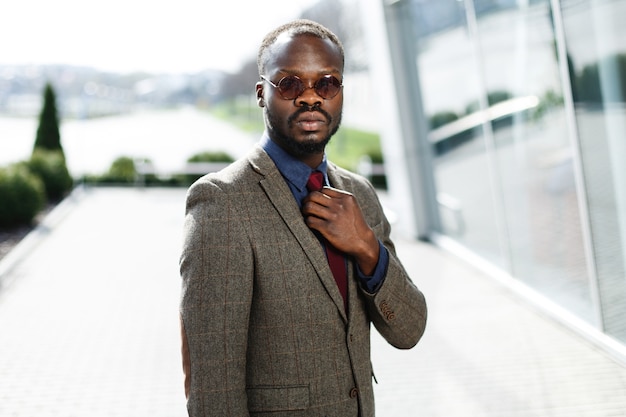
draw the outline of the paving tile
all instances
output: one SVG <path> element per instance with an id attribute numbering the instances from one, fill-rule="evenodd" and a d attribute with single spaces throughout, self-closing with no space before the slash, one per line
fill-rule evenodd
<path id="1" fill-rule="evenodd" d="M 180 247 L 185 191 L 180 189 L 93 188 L 76 192 L 58 217 L 9 269 L 0 261 L 0 417 L 101 417 L 176 417 L 186 415 L 180 362 L 178 324 L 178 256 Z M 423 340 L 412 350 L 395 350 L 373 332 L 372 359 L 378 383 L 375 387 L 378 417 L 593 417 L 626 416 L 626 369 L 589 342 L 528 306 L 522 299 L 454 257 L 426 243 L 398 239 L 398 252 L 416 283 L 425 291 L 429 306 L 429 323 Z"/>
<path id="2" fill-rule="evenodd" d="M 471 267 L 430 245 L 411 241 L 399 241 L 398 252 L 411 276 L 425 292 L 429 307 L 429 321 L 425 335 L 416 348 L 408 351 L 398 351 L 389 346 L 378 335 L 373 337 L 373 362 L 379 384 L 375 387 L 378 417 L 410 416 L 483 417 L 626 416 L 626 369 L 592 344 L 532 308 L 519 297 Z"/>

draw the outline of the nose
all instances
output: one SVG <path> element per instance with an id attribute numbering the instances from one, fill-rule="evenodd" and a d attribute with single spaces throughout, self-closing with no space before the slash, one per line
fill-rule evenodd
<path id="1" fill-rule="evenodd" d="M 323 99 L 317 93 L 314 86 L 306 86 L 302 94 L 294 99 L 296 106 L 300 107 L 305 105 L 310 107 L 314 106 L 318 106 L 323 103 Z"/>

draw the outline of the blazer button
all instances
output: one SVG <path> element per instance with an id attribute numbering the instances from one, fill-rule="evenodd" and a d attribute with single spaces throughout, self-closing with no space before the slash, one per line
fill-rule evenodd
<path id="1" fill-rule="evenodd" d="M 394 311 L 390 308 L 386 300 L 384 300 L 380 303 L 379 307 L 381 312 L 389 322 L 395 319 L 395 315 Z"/>
<path id="2" fill-rule="evenodd" d="M 357 388 L 353 388 L 350 390 L 350 394 L 349 394 L 351 398 L 357 398 L 358 394 L 358 390 Z"/>

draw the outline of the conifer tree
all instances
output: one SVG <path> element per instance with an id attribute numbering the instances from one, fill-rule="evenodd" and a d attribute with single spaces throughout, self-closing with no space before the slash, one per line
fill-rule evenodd
<path id="1" fill-rule="evenodd" d="M 43 183 L 47 199 L 51 201 L 59 200 L 72 188 L 73 180 L 67 168 L 65 157 L 61 144 L 58 113 L 57 113 L 55 93 L 51 84 L 47 83 L 44 90 L 43 105 L 41 112 L 33 151 L 30 159 L 27 163 L 29 170 L 40 178 Z"/>
<path id="2" fill-rule="evenodd" d="M 44 100 L 42 109 L 40 114 L 38 127 L 34 146 L 34 150 L 41 149 L 57 151 L 57 150 L 63 152 L 60 135 L 58 114 L 56 106 L 56 96 L 53 88 L 51 84 L 47 83 L 44 90 Z"/>

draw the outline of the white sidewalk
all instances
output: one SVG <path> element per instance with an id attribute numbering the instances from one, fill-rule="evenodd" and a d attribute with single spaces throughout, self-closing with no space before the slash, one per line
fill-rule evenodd
<path id="1" fill-rule="evenodd" d="M 185 189 L 92 188 L 74 194 L 42 229 L 13 255 L 0 263 L 0 416 L 125 417 L 179 417 L 186 416 L 179 351 L 178 314 L 179 279 L 178 267 Z M 626 416 L 626 369 L 577 336 L 539 314 L 490 279 L 431 245 L 412 241 L 398 241 L 398 252 L 417 285 L 425 292 L 429 306 L 429 321 L 425 336 L 417 347 L 408 351 L 393 350 L 377 334 L 373 338 L 373 363 L 378 383 L 376 387 L 377 417 L 551 417 Z"/>

